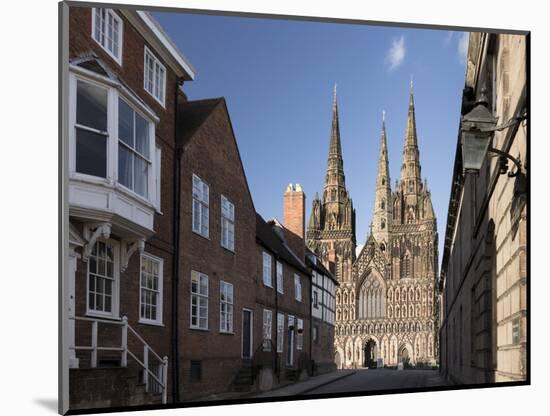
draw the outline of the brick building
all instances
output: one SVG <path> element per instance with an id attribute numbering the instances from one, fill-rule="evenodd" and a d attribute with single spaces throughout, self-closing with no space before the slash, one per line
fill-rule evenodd
<path id="1" fill-rule="evenodd" d="M 64 307 L 68 320 L 65 337 L 69 368 L 69 409 L 83 409 L 182 402 L 236 390 L 268 389 L 281 380 L 304 377 L 314 361 L 324 368 L 332 360 L 334 305 L 322 303 L 323 312 L 312 327 L 312 268 L 318 275 L 316 296 L 334 296 L 333 276 L 310 255 L 307 267 L 304 237 L 305 195 L 300 187 L 291 187 L 285 193 L 285 225 L 275 220 L 265 222 L 255 211 L 225 100 L 221 98 L 188 101 L 180 86 L 194 78 L 195 71 L 149 13 L 124 9 L 104 9 L 62 5 L 68 41 L 68 83 L 66 93 L 66 134 L 68 145 L 68 242 Z M 315 327 L 317 342 L 314 346 L 310 340 Z"/>
<path id="2" fill-rule="evenodd" d="M 71 409 L 167 402 L 172 391 L 173 352 L 171 348 L 172 310 L 171 305 L 174 255 L 173 210 L 173 156 L 175 152 L 176 94 L 181 83 L 193 79 L 195 71 L 148 13 L 128 9 L 114 10 L 64 5 L 65 18 L 68 23 L 68 84 L 67 88 L 68 188 L 69 239 L 67 277 L 68 291 L 65 305 L 69 319 L 67 337 L 70 373 L 69 392 Z"/>
<path id="3" fill-rule="evenodd" d="M 309 366 L 310 352 L 310 303 L 311 273 L 305 264 L 305 259 L 290 248 L 291 232 L 275 219 L 265 222 L 257 213 L 257 251 L 258 266 L 256 274 L 257 278 L 257 291 L 256 314 L 253 327 L 258 328 L 254 335 L 254 348 L 253 365 L 260 368 L 259 388 L 264 391 L 287 379 L 294 380 L 305 376 Z"/>
<path id="4" fill-rule="evenodd" d="M 243 316 L 255 306 L 255 282 L 253 272 L 256 261 L 253 254 L 256 250 L 256 215 L 224 98 L 185 102 L 181 95 L 178 141 L 180 157 L 178 179 L 180 234 L 179 243 L 180 254 L 178 299 L 178 337 L 180 372 L 179 382 L 180 400 L 187 400 L 215 393 L 226 392 L 233 388 L 233 381 L 249 357 L 250 348 L 245 348 Z"/>
<path id="5" fill-rule="evenodd" d="M 460 132 L 457 143 L 439 287 L 441 299 L 440 358 L 441 372 L 456 382 L 468 384 L 526 380 L 528 376 L 527 361 L 528 346 L 527 273 L 527 179 L 527 121 L 521 121 L 495 132 L 490 144 L 492 148 L 509 154 L 521 162 L 521 170 L 511 163 L 509 168 L 502 169 L 502 163 L 492 150 L 484 159 L 478 174 L 464 172 Z M 527 107 L 527 36 L 471 32 L 469 40 L 466 76 L 461 115 L 469 114 L 478 99 L 484 103 L 491 114 L 498 118 L 499 126 L 524 115 Z"/>

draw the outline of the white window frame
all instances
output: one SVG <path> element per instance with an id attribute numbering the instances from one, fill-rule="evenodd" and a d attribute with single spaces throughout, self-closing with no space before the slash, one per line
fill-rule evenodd
<path id="1" fill-rule="evenodd" d="M 116 148 L 117 154 L 116 160 L 117 166 L 117 183 L 126 190 L 144 199 L 156 204 L 157 184 L 156 173 L 161 171 L 155 167 L 156 151 L 157 147 L 154 138 L 151 141 L 151 121 L 141 112 L 133 106 L 128 100 L 121 96 L 119 96 L 117 103 L 117 144 Z M 119 100 L 124 101 L 130 108 L 135 113 L 139 115 L 148 123 L 149 144 L 149 155 L 147 157 L 139 152 L 136 147 L 132 147 L 119 137 L 118 128 L 120 120 L 118 110 Z M 130 188 L 120 182 L 118 173 L 119 155 L 118 151 L 121 144 L 132 152 L 132 156 L 136 155 L 148 163 L 147 170 L 147 192 L 146 196 L 140 194 L 133 189 Z M 133 176 L 134 172 L 133 165 L 132 166 L 132 180 L 136 180 Z M 151 189 L 151 183 L 155 183 L 155 189 Z M 135 115 L 134 117 L 134 130 L 135 128 Z M 155 195 L 154 199 L 151 195 Z M 150 177 L 155 176 L 154 179 Z"/>
<path id="2" fill-rule="evenodd" d="M 92 13 L 91 36 L 98 45 L 112 58 L 122 67 L 123 36 L 123 32 L 124 28 L 123 22 L 121 18 L 114 10 L 105 8 L 92 8 Z M 105 10 L 106 16 L 110 15 L 113 19 L 117 21 L 119 25 L 118 40 L 117 38 L 119 49 L 118 51 L 119 53 L 117 57 L 114 52 L 109 50 L 108 47 L 101 42 L 101 39 L 97 39 L 95 36 L 96 14 L 96 10 L 101 9 Z M 104 34 L 104 39 L 106 39 L 106 34 Z"/>
<path id="3" fill-rule="evenodd" d="M 140 323 L 156 325 L 162 326 L 163 324 L 163 278 L 163 264 L 164 260 L 160 258 L 149 253 L 143 252 L 140 257 L 140 265 L 139 284 L 140 288 L 139 295 L 139 321 Z M 157 318 L 153 320 L 142 317 L 141 313 L 142 297 L 142 278 L 141 274 L 143 269 L 142 267 L 144 258 L 154 262 L 158 262 L 158 279 L 157 302 Z M 146 291 L 151 289 L 145 288 Z"/>
<path id="4" fill-rule="evenodd" d="M 234 333 L 233 320 L 234 322 L 234 285 L 228 282 L 221 280 L 220 283 L 220 322 L 219 331 L 222 333 Z M 226 296 L 226 300 L 221 299 L 224 292 L 224 288 L 231 289 L 231 295 L 230 300 L 227 300 L 227 294 Z M 226 316 L 224 321 L 223 314 L 223 309 L 224 304 L 226 308 L 225 312 Z M 230 315 L 230 319 L 226 318 Z"/>
<path id="5" fill-rule="evenodd" d="M 162 174 L 161 165 L 162 167 L 162 152 L 161 147 L 157 144 L 155 147 L 155 161 L 156 165 L 155 170 L 155 206 L 158 213 L 162 214 L 161 199 Z"/>
<path id="6" fill-rule="evenodd" d="M 263 258 L 262 265 L 262 273 L 263 281 L 264 285 L 268 287 L 273 288 L 273 279 L 272 266 L 273 260 L 271 255 L 265 251 L 263 251 L 262 258 Z M 269 269 L 269 273 L 267 273 L 267 265 Z"/>
<path id="7" fill-rule="evenodd" d="M 131 108 L 145 118 L 149 125 L 149 148 L 154 149 L 156 145 L 155 123 L 158 122 L 155 115 L 147 113 L 137 99 L 129 93 L 106 80 L 102 82 L 84 75 L 71 72 L 69 79 L 69 88 L 70 92 L 69 103 L 69 178 L 92 184 L 112 187 L 131 198 L 146 204 L 151 208 L 155 207 L 156 194 L 161 190 L 156 188 L 156 177 L 161 171 L 161 166 L 157 166 L 157 160 L 153 160 L 153 164 L 148 180 L 148 194 L 147 198 L 127 188 L 118 181 L 118 100 L 123 99 L 129 104 Z M 106 144 L 106 177 L 100 177 L 78 172 L 76 168 L 76 149 L 77 85 L 79 81 L 107 90 L 107 129 L 105 133 L 107 137 Z"/>
<path id="8" fill-rule="evenodd" d="M 120 319 L 119 313 L 120 293 L 120 245 L 116 240 L 98 238 L 95 244 L 102 242 L 106 244 L 111 244 L 113 247 L 113 282 L 111 294 L 111 312 L 107 312 L 94 309 L 90 309 L 89 301 L 90 287 L 90 259 L 88 259 L 86 266 L 87 267 L 86 280 L 86 315 L 90 316 L 114 318 L 116 319 Z"/>
<path id="9" fill-rule="evenodd" d="M 235 206 L 228 198 L 221 194 L 221 246 L 233 252 L 235 251 Z M 229 237 L 231 232 L 233 236 L 232 241 Z"/>
<path id="10" fill-rule="evenodd" d="M 281 294 L 284 294 L 284 270 L 283 265 L 280 261 L 276 260 L 276 266 L 277 292 Z"/>
<path id="11" fill-rule="evenodd" d="M 190 302 L 190 328 L 194 329 L 205 330 L 209 330 L 209 303 L 208 299 L 209 295 L 209 288 L 208 275 L 194 270 L 191 273 Z M 206 300 L 206 326 L 202 327 L 200 324 L 200 311 L 201 307 L 200 302 L 201 298 Z M 196 324 L 193 324 L 193 316 L 192 309 L 193 297 L 197 297 L 197 307 Z M 200 294 L 200 283 L 202 278 L 206 279 L 206 294 Z M 194 292 L 192 288 L 193 280 L 194 278 L 198 278 L 198 292 Z"/>
<path id="12" fill-rule="evenodd" d="M 296 320 L 296 350 L 303 350 L 303 346 L 304 332 L 303 333 L 304 327 L 304 322 L 302 319 L 298 318 Z M 301 330 L 302 332 L 299 331 Z"/>
<path id="13" fill-rule="evenodd" d="M 263 321 L 262 332 L 263 348 L 262 346 L 263 351 L 271 351 L 271 342 L 266 342 L 272 340 L 272 324 L 273 312 L 268 309 L 263 309 Z"/>
<path id="14" fill-rule="evenodd" d="M 301 280 L 299 275 L 295 273 L 294 276 L 294 277 L 295 299 L 300 302 L 302 301 L 302 289 Z"/>
<path id="15" fill-rule="evenodd" d="M 209 238 L 209 185 L 204 181 L 197 175 L 193 173 L 192 178 L 192 231 L 197 234 L 203 236 L 201 237 Z M 200 188 L 200 195 L 196 196 L 195 193 L 195 180 L 199 181 Z M 195 219 L 198 214 L 199 227 L 197 230 L 195 227 Z M 207 212 L 206 213 L 206 226 L 203 222 L 203 211 Z M 195 202 L 197 202 L 199 207 L 199 212 L 196 211 L 195 206 L 196 208 Z M 203 232 L 203 228 L 207 228 L 205 232 Z M 206 197 L 204 194 L 206 191 Z"/>
<path id="16" fill-rule="evenodd" d="M 277 316 L 277 353 L 282 353 L 284 349 L 284 343 L 285 321 L 285 317 L 284 313 L 278 313 Z"/>
<path id="17" fill-rule="evenodd" d="M 166 91 L 166 82 L 167 72 L 165 67 L 155 55 L 151 51 L 147 46 L 144 46 L 144 63 L 143 82 L 144 90 L 150 95 L 165 109 Z M 163 77 L 162 84 L 159 88 L 159 91 L 162 91 L 162 98 L 156 96 L 154 91 L 156 87 L 155 84 L 155 77 L 153 74 L 152 87 L 153 91 L 148 90 L 148 80 L 147 55 L 153 62 L 153 69 L 157 66 L 163 71 Z"/>

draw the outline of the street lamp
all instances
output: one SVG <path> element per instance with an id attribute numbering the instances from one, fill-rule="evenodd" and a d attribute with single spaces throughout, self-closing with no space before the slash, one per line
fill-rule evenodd
<path id="1" fill-rule="evenodd" d="M 468 113 L 462 117 L 461 126 L 461 138 L 463 169 L 465 173 L 479 173 L 482 165 L 486 157 L 487 153 L 492 153 L 497 154 L 500 158 L 499 174 L 505 174 L 508 170 L 508 158 L 517 166 L 516 172 L 510 172 L 507 176 L 514 177 L 521 171 L 521 162 L 505 152 L 491 147 L 490 146 L 495 131 L 507 128 L 521 120 L 513 118 L 512 123 L 497 127 L 497 120 L 488 109 L 487 90 L 483 87 L 480 95 L 473 109 Z"/>

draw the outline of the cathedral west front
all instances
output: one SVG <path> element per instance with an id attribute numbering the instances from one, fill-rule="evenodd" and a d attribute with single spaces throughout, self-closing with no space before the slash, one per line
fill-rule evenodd
<path id="1" fill-rule="evenodd" d="M 336 293 L 335 358 L 338 368 L 375 367 L 405 365 L 433 365 L 438 362 L 437 311 L 435 288 L 438 260 L 436 219 L 426 179 L 422 180 L 416 126 L 412 81 L 411 86 L 400 177 L 392 189 L 389 166 L 386 131 L 383 116 L 378 159 L 374 208 L 369 234 L 361 251 L 356 256 L 356 215 L 351 196 L 346 187 L 339 125 L 338 104 L 335 90 L 328 160 L 322 196 L 315 196 L 307 229 L 307 244 L 335 274 L 340 285 Z"/>

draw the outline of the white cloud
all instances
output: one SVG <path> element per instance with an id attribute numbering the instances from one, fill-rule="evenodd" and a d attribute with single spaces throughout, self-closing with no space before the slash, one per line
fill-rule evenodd
<path id="1" fill-rule="evenodd" d="M 448 31 L 446 37 L 445 37 L 443 42 L 445 47 L 449 46 L 453 38 L 455 32 L 451 31 Z"/>
<path id="2" fill-rule="evenodd" d="M 357 244 L 356 249 L 356 257 L 359 256 L 359 255 L 361 251 L 364 246 L 364 244 Z"/>
<path id="3" fill-rule="evenodd" d="M 457 47 L 457 51 L 459 59 L 462 64 L 465 64 L 466 62 L 468 50 L 469 40 L 469 32 L 465 32 L 460 35 L 460 36 L 458 40 Z"/>
<path id="4" fill-rule="evenodd" d="M 395 69 L 402 64 L 406 53 L 405 40 L 403 34 L 401 36 L 393 39 L 392 44 L 386 55 L 386 62 L 389 67 L 390 72 Z"/>

